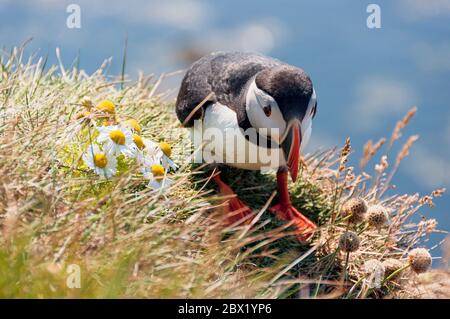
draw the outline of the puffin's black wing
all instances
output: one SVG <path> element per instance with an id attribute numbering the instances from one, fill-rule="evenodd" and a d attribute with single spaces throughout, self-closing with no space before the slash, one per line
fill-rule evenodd
<path id="1" fill-rule="evenodd" d="M 254 53 L 232 52 L 215 52 L 201 58 L 192 65 L 187 72 L 182 81 L 176 104 L 176 111 L 178 119 L 183 123 L 185 127 L 189 127 L 193 125 L 193 121 L 202 117 L 205 108 L 211 103 L 219 102 L 227 106 L 236 111 L 236 106 L 239 102 L 240 96 L 249 79 L 263 69 L 282 64 L 280 61 Z M 187 118 L 200 103 L 211 93 L 212 93 L 207 103 L 206 103 L 192 115 L 190 119 L 185 123 Z"/>
<path id="2" fill-rule="evenodd" d="M 189 69 L 183 78 L 177 98 L 176 105 L 176 113 L 179 120 L 185 127 L 189 127 L 193 126 L 193 121 L 202 117 L 203 113 L 203 109 L 201 108 L 194 113 L 189 121 L 185 123 L 186 119 L 198 104 L 199 105 L 212 91 L 213 93 L 212 87 L 209 82 L 211 71 L 210 62 L 214 55 L 209 55 L 204 57 L 203 57 L 194 63 Z M 210 102 L 214 102 L 215 97 L 213 96 Z"/>

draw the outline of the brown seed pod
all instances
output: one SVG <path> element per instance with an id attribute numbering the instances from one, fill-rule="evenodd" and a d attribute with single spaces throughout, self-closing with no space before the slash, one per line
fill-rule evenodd
<path id="1" fill-rule="evenodd" d="M 432 258 L 430 254 L 427 249 L 423 248 L 418 248 L 411 250 L 408 256 L 410 266 L 413 271 L 417 273 L 422 273 L 427 271 L 430 267 L 432 263 Z"/>
<path id="2" fill-rule="evenodd" d="M 350 231 L 343 233 L 340 237 L 339 242 L 339 246 L 342 251 L 347 252 L 352 252 L 356 251 L 359 247 L 360 243 L 360 240 L 357 234 L 351 231 Z"/>
<path id="3" fill-rule="evenodd" d="M 386 224 L 388 220 L 388 213 L 386 209 L 381 205 L 373 205 L 368 208 L 367 214 L 367 218 L 369 225 L 374 226 L 372 227 L 380 228 Z"/>
<path id="4" fill-rule="evenodd" d="M 357 197 L 356 198 L 352 198 L 347 201 L 343 204 L 342 210 L 342 214 L 345 216 L 350 216 L 349 221 L 352 223 L 358 223 L 362 222 L 365 218 L 365 215 L 367 211 L 367 205 L 364 199 Z"/>

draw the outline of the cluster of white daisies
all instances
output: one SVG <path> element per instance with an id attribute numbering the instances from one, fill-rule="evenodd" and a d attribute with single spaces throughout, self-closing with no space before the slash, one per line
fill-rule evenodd
<path id="1" fill-rule="evenodd" d="M 106 100 L 99 103 L 95 108 L 89 107 L 89 101 L 83 100 L 82 104 L 90 110 L 81 114 L 80 119 L 91 118 L 91 113 L 95 112 L 104 113 L 114 118 L 113 124 L 109 121 L 103 122 L 103 125 L 96 125 L 95 121 L 91 121 L 98 133 L 96 140 L 91 142 L 87 149 L 82 156 L 83 160 L 88 167 L 98 175 L 108 179 L 117 174 L 118 156 L 122 155 L 126 158 L 130 158 L 135 159 L 138 163 L 143 177 L 149 180 L 148 186 L 154 189 L 160 189 L 171 185 L 171 181 L 166 172 L 178 168 L 170 158 L 172 150 L 170 145 L 166 142 L 162 142 L 158 144 L 148 139 L 141 136 L 141 128 L 138 122 L 134 119 L 129 119 L 125 121 L 119 121 L 115 113 L 115 105 L 110 101 Z"/>

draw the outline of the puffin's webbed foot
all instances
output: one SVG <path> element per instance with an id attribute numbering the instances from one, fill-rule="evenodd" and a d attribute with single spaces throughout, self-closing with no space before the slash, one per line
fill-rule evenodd
<path id="1" fill-rule="evenodd" d="M 290 204 L 280 203 L 276 205 L 269 208 L 269 211 L 276 214 L 276 216 L 282 220 L 289 221 L 293 221 L 293 225 L 296 229 L 295 233 L 297 237 L 300 242 L 304 242 L 308 240 L 312 235 L 316 229 L 316 225 L 303 215 L 294 207 Z"/>
<path id="2" fill-rule="evenodd" d="M 277 173 L 277 185 L 280 203 L 268 209 L 270 211 L 276 214 L 276 216 L 282 220 L 293 221 L 293 225 L 296 229 L 295 233 L 297 237 L 300 242 L 304 242 L 308 240 L 312 235 L 316 229 L 316 225 L 302 214 L 298 210 L 292 206 L 289 195 L 288 190 L 288 177 L 286 169 L 280 169 Z"/>
<path id="3" fill-rule="evenodd" d="M 220 177 L 220 172 L 212 178 L 216 184 L 217 184 L 222 195 L 230 198 L 226 200 L 229 204 L 225 206 L 226 217 L 225 222 L 227 225 L 231 225 L 245 218 L 247 223 L 251 221 L 247 217 L 253 214 L 253 211 L 241 201 L 231 188 L 231 187 L 224 182 Z"/>
<path id="4" fill-rule="evenodd" d="M 248 216 L 253 214 L 253 211 L 240 200 L 237 196 L 233 198 L 231 198 L 228 202 L 227 223 L 228 224 L 230 225 L 235 223 L 238 221 L 242 220 Z M 245 223 L 249 223 L 251 220 L 246 218 Z"/>

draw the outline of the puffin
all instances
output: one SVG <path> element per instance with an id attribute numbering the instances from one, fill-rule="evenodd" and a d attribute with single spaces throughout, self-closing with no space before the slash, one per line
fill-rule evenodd
<path id="1" fill-rule="evenodd" d="M 268 210 L 282 220 L 292 222 L 295 234 L 299 241 L 304 242 L 310 239 L 317 226 L 292 205 L 288 189 L 289 174 L 293 182 L 297 181 L 301 149 L 308 143 L 312 129 L 312 121 L 316 115 L 317 101 L 315 90 L 310 77 L 303 69 L 257 53 L 241 52 L 214 52 L 200 58 L 189 67 L 182 80 L 176 102 L 176 113 L 182 127 L 189 128 L 194 140 L 200 141 L 203 149 L 201 153 L 202 160 L 216 167 L 212 180 L 216 183 L 221 194 L 227 198 L 225 205 L 229 223 L 249 219 L 253 212 L 221 178 L 220 166 L 224 165 L 247 170 L 276 170 L 278 202 Z"/>

